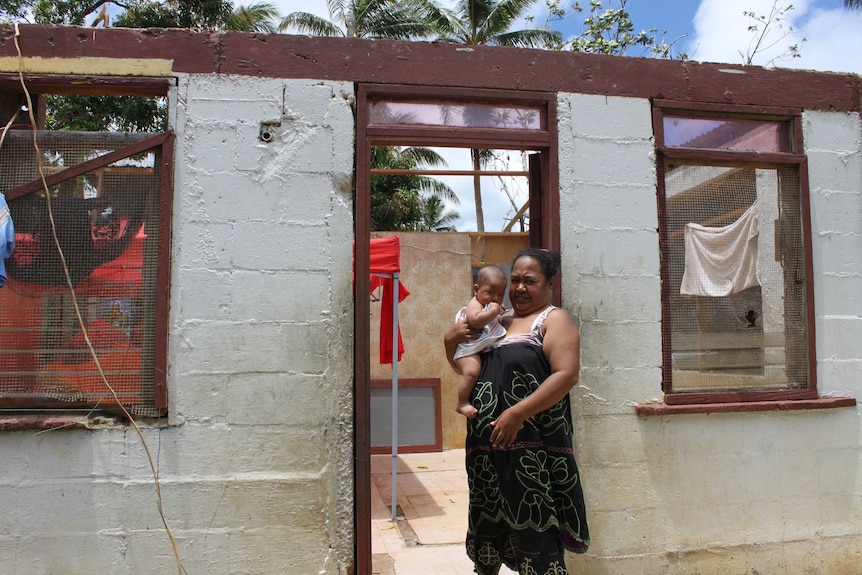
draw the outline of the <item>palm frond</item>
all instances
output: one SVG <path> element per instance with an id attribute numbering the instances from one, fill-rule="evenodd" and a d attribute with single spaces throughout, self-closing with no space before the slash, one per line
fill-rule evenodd
<path id="1" fill-rule="evenodd" d="M 374 38 L 411 39 L 431 36 L 434 31 L 433 25 L 425 17 L 431 11 L 429 0 L 366 0 L 359 5 L 356 14 L 357 30 L 361 32 L 363 37 Z"/>
<path id="2" fill-rule="evenodd" d="M 266 33 L 272 33 L 276 32 L 278 27 L 275 23 L 281 16 L 276 6 L 271 3 L 256 3 L 246 6 L 238 5 L 227 20 L 225 27 L 227 30 L 251 32 Z"/>
<path id="3" fill-rule="evenodd" d="M 406 147 L 401 153 L 406 154 L 412 157 L 418 167 L 447 167 L 447 161 L 438 153 L 428 147 Z"/>
<path id="4" fill-rule="evenodd" d="M 514 32 L 509 30 L 514 24 L 536 0 L 459 0 L 452 11 L 441 9 L 434 13 L 436 17 L 434 23 L 438 30 L 441 39 L 458 41 L 470 45 L 493 44 L 506 46 L 527 47 L 545 47 L 549 41 L 557 37 L 558 33 L 548 29 L 526 30 Z"/>
<path id="5" fill-rule="evenodd" d="M 279 32 L 292 31 L 299 34 L 307 34 L 317 36 L 339 37 L 344 36 L 344 32 L 328 20 L 312 14 L 304 12 L 294 12 L 284 17 L 278 27 Z"/>
<path id="6" fill-rule="evenodd" d="M 450 209 L 446 210 L 442 201 L 436 197 L 430 197 L 423 201 L 422 210 L 422 220 L 417 227 L 422 231 L 456 231 L 455 224 L 460 217 L 458 212 Z"/>
<path id="7" fill-rule="evenodd" d="M 337 36 L 379 39 L 413 39 L 433 36 L 435 29 L 433 23 L 426 19 L 425 15 L 434 12 L 429 8 L 431 0 L 328 0 L 327 4 L 331 20 L 300 12 L 296 12 L 287 16 L 282 22 L 280 29 L 285 30 L 289 29 L 302 33 L 325 36 Z"/>
<path id="8" fill-rule="evenodd" d="M 420 190 L 424 198 L 439 198 L 456 205 L 460 205 L 460 199 L 451 187 L 437 179 L 429 177 L 422 177 L 420 184 Z"/>
<path id="9" fill-rule="evenodd" d="M 560 33 L 556 31 L 547 29 L 524 29 L 526 30 L 515 31 L 497 35 L 494 38 L 494 44 L 502 46 L 530 48 L 545 48 L 552 41 L 560 38 Z"/>
<path id="10" fill-rule="evenodd" d="M 457 38 L 463 37 L 466 32 L 464 26 L 464 22 L 459 14 L 449 9 L 440 6 L 430 1 L 425 11 L 424 19 L 429 22 L 436 35 L 436 41 L 458 42 Z"/>

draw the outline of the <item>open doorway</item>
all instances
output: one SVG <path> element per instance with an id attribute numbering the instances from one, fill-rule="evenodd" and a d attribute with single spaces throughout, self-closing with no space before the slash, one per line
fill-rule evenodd
<path id="1" fill-rule="evenodd" d="M 402 278 L 412 295 L 404 302 L 418 309 L 412 320 L 402 315 L 401 326 L 405 339 L 405 359 L 412 353 L 420 358 L 418 371 L 396 367 L 405 380 L 435 380 L 442 390 L 429 408 L 435 417 L 423 419 L 445 428 L 456 418 L 453 399 L 447 399 L 446 390 L 454 392 L 440 337 L 458 309 L 471 296 L 472 272 L 485 263 L 508 264 L 516 250 L 530 245 L 559 250 L 555 94 L 397 86 L 360 85 L 357 93 L 357 167 L 355 281 L 355 451 L 356 557 L 357 573 L 372 573 L 371 500 L 376 486 L 371 477 L 372 451 L 380 453 L 379 414 L 372 414 L 372 404 L 380 403 L 371 381 L 384 379 L 376 359 L 379 305 L 370 298 L 369 245 L 372 237 L 398 235 L 404 245 Z M 414 225 L 391 217 L 416 209 L 427 218 Z M 398 457 L 390 456 L 390 469 L 402 467 Z M 441 450 L 452 446 L 444 431 Z M 414 347 L 408 342 L 414 334 L 422 341 Z M 397 440 L 397 453 L 411 448 Z M 412 424 L 422 419 L 413 413 L 407 420 Z M 403 385 L 393 377 L 396 395 Z M 441 157 L 444 162 L 430 162 L 422 159 Z M 391 191 L 381 199 L 381 186 Z M 399 505 L 394 491 L 391 501 Z"/>

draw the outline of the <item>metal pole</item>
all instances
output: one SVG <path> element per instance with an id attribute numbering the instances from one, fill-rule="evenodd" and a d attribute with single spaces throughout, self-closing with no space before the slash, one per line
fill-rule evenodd
<path id="1" fill-rule="evenodd" d="M 399 342 L 398 338 L 399 326 L 398 316 L 399 300 L 399 272 L 394 272 L 393 277 L 393 316 L 392 361 L 392 444 L 391 452 L 392 456 L 392 522 L 396 521 L 397 509 L 397 504 L 398 428 L 398 360 Z"/>

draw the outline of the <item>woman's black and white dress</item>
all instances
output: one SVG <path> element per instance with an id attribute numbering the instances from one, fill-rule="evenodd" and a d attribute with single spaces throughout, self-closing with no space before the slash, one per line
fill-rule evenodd
<path id="1" fill-rule="evenodd" d="M 490 444 L 491 423 L 506 409 L 533 392 L 552 373 L 542 348 L 544 320 L 555 307 L 549 306 L 535 319 L 530 333 L 506 337 L 482 354 L 482 370 L 470 400 L 479 412 L 477 417 L 467 420 L 466 465 L 470 494 L 467 551 L 479 575 L 496 575 L 503 564 L 523 575 L 565 575 L 564 549 L 579 553 L 585 552 L 590 542 L 581 482 L 572 447 L 572 419 L 568 394 L 551 408 L 527 420 L 513 443 L 506 448 L 495 448 Z"/>

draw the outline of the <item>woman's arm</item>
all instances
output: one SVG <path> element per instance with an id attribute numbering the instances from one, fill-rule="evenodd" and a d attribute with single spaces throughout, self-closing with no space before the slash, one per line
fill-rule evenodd
<path id="1" fill-rule="evenodd" d="M 580 337 L 577 329 L 566 311 L 561 309 L 557 309 L 549 314 L 544 323 L 545 331 L 543 348 L 551 368 L 551 375 L 531 394 L 513 406 L 505 410 L 492 425 L 494 426 L 491 436 L 492 444 L 504 447 L 512 443 L 523 424 L 527 419 L 553 406 L 569 393 L 578 382 L 579 368 Z"/>

